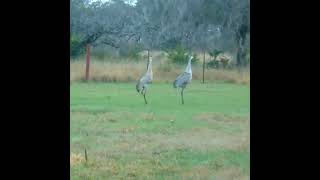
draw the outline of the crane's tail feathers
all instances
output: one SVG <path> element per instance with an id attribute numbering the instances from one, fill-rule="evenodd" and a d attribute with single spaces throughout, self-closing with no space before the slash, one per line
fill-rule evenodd
<path id="1" fill-rule="evenodd" d="M 142 89 L 138 83 L 136 86 L 136 89 L 139 94 L 142 90 Z"/>
<path id="2" fill-rule="evenodd" d="M 177 82 L 176 79 L 173 83 L 173 87 L 176 88 L 178 87 L 176 83 Z"/>

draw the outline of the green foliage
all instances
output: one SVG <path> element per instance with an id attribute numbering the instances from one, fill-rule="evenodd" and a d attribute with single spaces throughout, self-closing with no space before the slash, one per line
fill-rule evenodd
<path id="1" fill-rule="evenodd" d="M 198 63 L 200 59 L 198 57 L 196 53 L 194 53 L 192 54 L 193 58 L 193 63 Z"/>
<path id="2" fill-rule="evenodd" d="M 223 51 L 216 49 L 212 50 L 214 51 L 209 51 L 209 55 L 215 59 L 212 60 L 216 60 L 216 59 L 219 55 L 223 53 Z"/>
<path id="3" fill-rule="evenodd" d="M 219 66 L 219 60 L 218 62 L 217 58 L 220 54 L 224 53 L 224 51 L 216 49 L 215 49 L 211 51 L 209 51 L 209 54 L 213 59 L 207 63 L 207 68 L 217 68 L 218 70 Z"/>
<path id="4" fill-rule="evenodd" d="M 85 52 L 85 48 L 83 47 L 81 42 L 81 38 L 75 34 L 71 34 L 70 43 L 70 56 L 72 57 L 76 57 L 84 53 Z"/>
<path id="5" fill-rule="evenodd" d="M 188 53 L 187 49 L 186 49 L 180 45 L 175 48 L 167 51 L 168 55 L 168 59 L 174 63 L 179 64 L 185 64 L 189 57 L 189 53 Z M 193 61 L 198 63 L 199 59 L 195 53 L 191 54 L 193 55 Z"/>
<path id="6" fill-rule="evenodd" d="M 140 58 L 139 51 L 140 53 L 143 49 L 142 45 L 138 44 L 127 44 L 129 45 L 124 45 L 120 47 L 119 54 L 122 57 L 128 58 L 132 59 L 137 60 Z"/>
<path id="7" fill-rule="evenodd" d="M 212 60 L 207 63 L 207 68 L 214 68 L 218 69 L 219 67 L 219 61 L 216 60 Z"/>
<path id="8" fill-rule="evenodd" d="M 168 51 L 168 59 L 172 61 L 174 63 L 181 64 L 185 63 L 185 62 L 188 57 L 187 50 L 181 46 L 178 46 L 174 49 L 172 49 Z"/>

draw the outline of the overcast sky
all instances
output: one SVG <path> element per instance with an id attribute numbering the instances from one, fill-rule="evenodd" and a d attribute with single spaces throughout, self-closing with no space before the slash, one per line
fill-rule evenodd
<path id="1" fill-rule="evenodd" d="M 127 0 L 126 1 L 130 3 L 128 4 L 136 5 L 134 4 L 138 1 L 136 0 Z M 92 2 L 99 1 L 106 2 L 111 0 L 91 0 Z"/>

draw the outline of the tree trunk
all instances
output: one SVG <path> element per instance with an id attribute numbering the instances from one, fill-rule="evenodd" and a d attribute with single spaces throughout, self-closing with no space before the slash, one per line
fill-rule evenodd
<path id="1" fill-rule="evenodd" d="M 86 67 L 85 76 L 85 80 L 88 81 L 89 77 L 89 73 L 90 59 L 90 46 L 88 43 L 86 46 Z"/>
<path id="2" fill-rule="evenodd" d="M 239 67 L 241 66 L 241 62 L 240 53 L 240 48 L 238 45 L 237 49 L 236 58 L 236 66 Z"/>
<path id="3" fill-rule="evenodd" d="M 246 65 L 245 60 L 245 53 L 244 48 L 240 46 L 240 47 L 237 48 L 237 52 L 236 61 L 238 67 L 242 67 L 242 66 Z"/>
<path id="4" fill-rule="evenodd" d="M 243 33 L 239 32 L 238 31 L 238 36 L 236 40 L 237 47 L 236 64 L 239 67 L 243 66 L 244 64 L 245 66 L 245 60 L 244 62 L 245 56 L 245 47 L 244 49 L 246 38 L 245 40 L 246 36 L 246 33 L 242 32 Z"/>

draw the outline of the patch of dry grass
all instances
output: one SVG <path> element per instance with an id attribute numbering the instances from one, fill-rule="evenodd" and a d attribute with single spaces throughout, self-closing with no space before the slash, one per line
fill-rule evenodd
<path id="1" fill-rule="evenodd" d="M 142 61 L 135 61 L 123 60 L 101 61 L 94 59 L 91 60 L 90 69 L 90 81 L 115 82 L 131 82 L 136 81 L 145 73 L 146 69 L 146 58 Z M 222 81 L 231 83 L 244 84 L 249 84 L 250 80 L 250 74 L 249 70 L 244 70 L 240 71 L 232 69 L 205 69 L 205 82 Z M 164 57 L 160 55 L 153 57 L 153 64 L 154 82 L 171 82 L 184 70 L 185 66 L 181 66 L 168 63 L 168 60 Z M 70 66 L 70 84 L 74 81 L 83 81 L 85 74 L 85 59 L 81 59 L 78 61 L 71 61 Z M 193 80 L 202 80 L 202 62 L 193 65 Z"/>
<path id="2" fill-rule="evenodd" d="M 250 179 L 248 175 L 244 175 L 239 168 L 233 167 L 231 168 L 224 168 L 215 172 L 215 175 L 218 180 L 248 180 Z"/>
<path id="3" fill-rule="evenodd" d="M 169 177 L 183 179 L 209 179 L 213 177 L 220 179 L 248 179 L 247 174 L 235 167 L 230 167 L 222 161 L 218 159 L 213 161 L 208 161 L 208 164 L 203 165 L 199 164 L 194 166 L 190 169 L 176 164 L 177 152 L 205 153 L 209 150 L 216 150 L 220 149 L 229 150 L 236 152 L 247 150 L 249 145 L 249 136 L 248 132 L 239 132 L 233 135 L 230 135 L 222 131 L 218 131 L 208 127 L 194 128 L 178 132 L 174 134 L 135 132 L 136 126 L 128 126 L 125 128 L 119 128 L 119 131 L 114 131 L 114 129 L 105 129 L 103 134 L 110 134 L 110 136 L 92 138 L 94 144 L 103 144 L 102 148 L 90 149 L 89 154 L 89 160 L 92 165 L 84 168 L 87 171 L 94 171 L 96 176 L 102 177 L 107 176 L 115 178 L 134 179 L 139 179 L 143 177 L 153 179 L 158 176 L 163 176 L 170 179 Z M 71 154 L 71 166 L 83 163 L 85 159 L 79 154 Z M 149 121 L 153 114 L 151 113 L 141 113 L 139 117 L 144 121 Z M 236 123 L 242 122 L 233 122 L 240 118 L 234 118 L 227 120 L 228 117 L 219 117 L 222 119 L 216 121 L 226 123 L 232 122 Z M 203 120 L 211 120 L 203 114 L 195 117 L 203 117 Z M 88 176 L 88 172 L 80 172 L 78 173 Z M 159 121 L 160 119 L 155 118 L 151 121 Z M 181 159 L 177 159 L 180 163 L 185 160 Z M 98 114 L 94 116 L 101 118 L 101 115 Z M 102 113 L 105 115 L 110 113 Z"/>
<path id="4" fill-rule="evenodd" d="M 79 154 L 73 153 L 71 153 L 70 158 L 70 165 L 72 166 L 83 163 L 85 160 L 84 158 L 81 154 L 77 153 Z"/>
<path id="5" fill-rule="evenodd" d="M 215 122 L 213 121 L 219 122 L 223 122 L 246 123 L 246 122 L 248 123 L 250 119 L 249 117 L 237 116 L 232 116 L 223 114 L 215 113 L 201 113 L 194 117 L 194 119 L 199 120 L 210 122 Z"/>
<path id="6" fill-rule="evenodd" d="M 140 73 L 145 71 L 146 66 L 141 63 L 121 63 L 109 62 L 105 62 L 95 61 L 93 59 L 90 65 L 90 80 L 94 81 L 113 82 L 129 82 L 137 80 L 138 77 L 142 74 Z M 85 65 L 84 61 L 78 61 L 76 62 L 71 62 L 70 67 L 70 81 L 82 81 L 84 80 L 85 70 Z"/>
<path id="7" fill-rule="evenodd" d="M 166 135 L 160 134 L 148 136 L 149 142 L 158 142 L 158 145 L 154 145 L 154 149 L 166 151 L 170 151 L 176 149 L 192 149 L 196 151 L 203 152 L 207 151 L 209 149 L 217 149 L 222 148 L 232 150 L 243 150 L 248 149 L 249 145 L 249 134 L 242 132 L 235 135 L 230 135 L 223 132 L 204 128 L 202 128 L 196 131 L 196 130 L 185 131 L 175 135 Z"/>
<path id="8" fill-rule="evenodd" d="M 143 113 L 139 116 L 142 116 L 140 118 L 143 120 L 147 121 L 151 121 L 155 120 L 156 117 L 155 117 L 154 113 L 150 112 L 152 113 Z"/>

